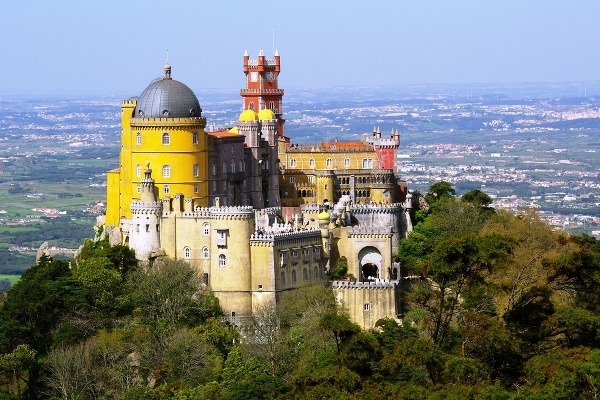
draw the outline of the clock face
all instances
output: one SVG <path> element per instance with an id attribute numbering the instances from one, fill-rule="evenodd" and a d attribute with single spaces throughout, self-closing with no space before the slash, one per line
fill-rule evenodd
<path id="1" fill-rule="evenodd" d="M 258 72 L 251 72 L 250 77 L 251 81 L 253 82 L 257 82 L 258 80 Z"/>

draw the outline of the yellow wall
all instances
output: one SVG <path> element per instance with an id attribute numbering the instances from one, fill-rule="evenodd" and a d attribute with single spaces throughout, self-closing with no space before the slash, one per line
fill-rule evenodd
<path id="1" fill-rule="evenodd" d="M 120 208 L 120 216 L 131 217 L 130 206 L 133 199 L 139 198 L 138 187 L 143 177 L 148 161 L 152 172 L 152 176 L 158 189 L 158 194 L 160 198 L 172 197 L 176 194 L 183 194 L 186 198 L 195 198 L 195 205 L 206 206 L 208 199 L 208 174 L 207 135 L 204 129 L 206 121 L 204 117 L 192 118 L 131 118 L 136 101 L 124 101 L 122 108 L 122 133 L 121 170 L 125 172 L 121 173 L 120 191 L 121 195 Z M 170 165 L 170 177 L 163 177 L 163 165 Z M 169 144 L 163 144 L 163 133 L 169 133 Z M 198 164 L 198 175 L 194 176 L 193 164 Z M 197 132 L 197 143 L 193 142 L 193 132 Z M 165 185 L 169 186 L 169 194 L 164 192 Z M 194 185 L 198 185 L 198 193 L 195 193 Z M 141 134 L 141 143 L 137 139 L 138 133 Z M 141 171 L 137 168 L 139 164 Z"/>
<path id="2" fill-rule="evenodd" d="M 119 227 L 120 223 L 120 214 L 119 210 L 120 206 L 120 195 L 119 191 L 120 179 L 120 170 L 119 168 L 107 172 L 107 198 L 106 217 L 105 224 L 114 226 Z"/>

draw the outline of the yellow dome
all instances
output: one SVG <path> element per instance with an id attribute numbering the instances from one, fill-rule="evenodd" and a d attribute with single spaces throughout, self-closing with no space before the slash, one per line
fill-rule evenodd
<path id="1" fill-rule="evenodd" d="M 276 118 L 275 113 L 270 109 L 263 109 L 258 112 L 258 116 L 259 120 L 275 120 Z"/>
<path id="2" fill-rule="evenodd" d="M 320 213 L 319 213 L 317 217 L 319 221 L 326 221 L 330 220 L 330 215 L 325 210 Z"/>
<path id="3" fill-rule="evenodd" d="M 239 119 L 240 121 L 244 122 L 248 122 L 257 121 L 258 119 L 258 117 L 256 113 L 252 110 L 245 110 L 240 114 Z"/>
<path id="4" fill-rule="evenodd" d="M 228 132 L 233 133 L 239 133 L 238 130 L 237 126 L 232 127 L 231 130 L 230 128 Z"/>

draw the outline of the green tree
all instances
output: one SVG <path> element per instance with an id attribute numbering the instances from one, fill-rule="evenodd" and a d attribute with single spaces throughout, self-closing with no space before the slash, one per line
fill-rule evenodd
<path id="1" fill-rule="evenodd" d="M 487 208 L 493 201 L 489 195 L 478 189 L 474 189 L 464 194 L 461 198 L 462 201 L 473 204 L 477 206 L 483 207 Z"/>
<path id="2" fill-rule="evenodd" d="M 483 274 L 493 270 L 500 263 L 504 262 L 516 244 L 513 239 L 496 235 L 482 235 L 448 239 L 439 243 L 428 258 L 427 276 L 432 280 L 428 290 L 422 287 L 411 294 L 412 304 L 424 308 L 429 312 L 431 337 L 436 345 L 442 345 L 445 341 L 449 332 L 450 325 L 455 317 L 459 307 L 461 295 L 465 286 L 472 282 L 478 282 L 483 278 Z"/>
<path id="3" fill-rule="evenodd" d="M 9 393 L 17 396 L 21 395 L 25 387 L 31 386 L 30 378 L 30 370 L 34 367 L 37 362 L 36 357 L 36 352 L 27 345 L 23 344 L 16 347 L 11 353 L 5 354 L 0 356 L 0 372 L 2 376 L 7 383 Z"/>
<path id="4" fill-rule="evenodd" d="M 336 262 L 334 266 L 328 271 L 328 275 L 330 280 L 342 280 L 346 279 L 349 275 L 348 274 L 348 263 L 346 257 L 340 257 Z"/>
<path id="5" fill-rule="evenodd" d="M 192 327 L 211 317 L 217 316 L 221 313 L 217 298 L 203 288 L 201 280 L 194 269 L 186 262 L 165 259 L 155 263 L 149 270 L 138 270 L 131 273 L 128 282 L 134 306 L 138 308 L 143 319 L 159 330 L 180 325 Z"/>
<path id="6" fill-rule="evenodd" d="M 428 203 L 432 205 L 441 200 L 455 196 L 456 192 L 450 183 L 446 181 L 441 181 L 435 183 L 431 185 L 425 197 Z"/>

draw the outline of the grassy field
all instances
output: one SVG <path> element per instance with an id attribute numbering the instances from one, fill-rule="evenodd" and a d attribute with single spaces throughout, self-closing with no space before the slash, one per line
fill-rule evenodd
<path id="1" fill-rule="evenodd" d="M 21 277 L 21 275 L 12 275 L 0 274 L 0 281 L 5 280 L 7 280 L 13 285 L 18 282 Z"/>

